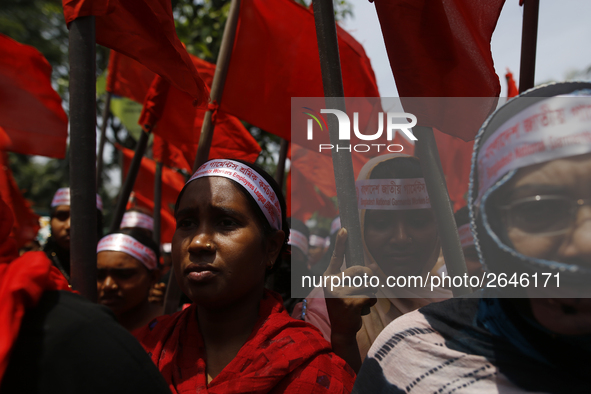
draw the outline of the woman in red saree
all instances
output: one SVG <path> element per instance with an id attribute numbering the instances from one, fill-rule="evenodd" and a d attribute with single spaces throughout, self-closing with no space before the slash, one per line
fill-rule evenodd
<path id="1" fill-rule="evenodd" d="M 293 319 L 284 310 L 280 296 L 264 289 L 265 275 L 271 272 L 284 248 L 289 234 L 285 211 L 285 203 L 279 187 L 269 175 L 257 166 L 234 160 L 211 160 L 199 168 L 180 193 L 175 209 L 177 227 L 172 244 L 173 267 L 180 287 L 193 302 L 190 308 L 172 315 L 159 317 L 135 334 L 163 375 L 173 393 L 349 393 L 356 376 L 343 360 L 335 355 L 319 331 L 307 323 Z"/>

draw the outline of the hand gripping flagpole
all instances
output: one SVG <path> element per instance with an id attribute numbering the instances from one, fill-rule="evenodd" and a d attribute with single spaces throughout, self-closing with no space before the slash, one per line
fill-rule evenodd
<path id="1" fill-rule="evenodd" d="M 94 16 L 85 16 L 72 21 L 69 26 L 69 52 L 70 74 L 69 92 L 70 96 L 70 151 L 71 229 L 70 251 L 71 279 L 71 286 L 89 300 L 96 301 L 97 296 L 96 277 L 97 262 L 96 257 L 97 231 L 96 184 L 95 178 L 96 164 L 96 90 L 95 71 L 96 67 L 95 20 Z"/>
<path id="2" fill-rule="evenodd" d="M 326 105 L 328 109 L 338 109 L 345 112 L 345 103 L 337 36 L 333 5 L 331 0 L 313 0 L 313 6 L 322 76 Z M 354 175 L 351 154 L 347 149 L 337 152 L 333 150 L 332 155 L 339 210 L 342 226 L 347 229 L 348 235 L 345 256 L 347 266 L 364 265 L 364 255 L 361 239 L 361 230 L 358 212 Z M 339 145 L 338 130 L 338 122 L 335 116 L 327 116 L 327 122 L 332 146 Z"/>

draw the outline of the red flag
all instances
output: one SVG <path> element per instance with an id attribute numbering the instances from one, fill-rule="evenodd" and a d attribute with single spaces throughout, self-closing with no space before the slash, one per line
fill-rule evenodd
<path id="1" fill-rule="evenodd" d="M 206 110 L 193 106 L 193 101 L 189 95 L 169 85 L 157 76 L 153 82 L 144 102 L 144 106 L 139 124 L 154 126 L 153 132 L 162 139 L 155 139 L 153 149 L 155 157 L 162 160 L 166 165 L 191 171 L 196 154 L 200 136 L 203 120 Z M 215 128 L 209 158 L 231 158 L 255 161 L 261 149 L 256 141 L 237 118 L 218 110 L 214 110 Z M 192 57 L 194 63 L 207 82 L 211 81 L 215 70 L 215 66 L 196 57 Z M 166 148 L 162 146 L 163 141 L 169 144 Z M 168 155 L 161 153 L 168 150 Z"/>
<path id="2" fill-rule="evenodd" d="M 37 155 L 59 158 L 65 158 L 66 147 L 68 118 L 62 107 L 62 101 L 60 97 L 51 86 L 51 67 L 42 54 L 33 47 L 21 44 L 0 33 L 0 129 L 2 129 L 0 143 L 4 149 L 24 154 Z"/>
<path id="3" fill-rule="evenodd" d="M 163 167 L 162 176 L 162 205 L 161 210 L 162 226 L 161 237 L 162 243 L 171 242 L 175 230 L 174 213 L 174 206 L 177 198 L 185 183 L 184 177 L 180 174 L 168 168 Z M 133 190 L 136 198 L 140 205 L 153 210 L 155 170 L 156 166 L 154 161 L 143 157 Z M 123 171 L 126 174 L 134 154 L 132 150 L 122 148 L 118 147 L 124 154 Z"/>
<path id="4" fill-rule="evenodd" d="M 510 98 L 517 96 L 519 94 L 519 90 L 518 89 L 512 73 L 511 73 L 508 68 L 505 77 L 507 82 L 507 86 L 508 90 L 507 93 L 507 97 Z"/>
<path id="5" fill-rule="evenodd" d="M 126 97 L 141 104 L 144 100 L 146 94 L 154 78 L 155 74 L 142 64 L 131 58 L 113 50 L 110 51 L 106 90 L 114 94 L 122 97 Z"/>
<path id="6" fill-rule="evenodd" d="M 94 15 L 96 26 L 96 42 L 101 45 L 113 49 L 134 59 L 141 63 L 156 74 L 160 75 L 179 89 L 186 92 L 200 103 L 206 103 L 209 98 L 209 92 L 190 59 L 189 55 L 176 34 L 171 4 L 170 0 L 106 0 L 102 1 L 84 0 L 62 0 L 65 19 L 67 24 L 80 17 Z"/>
<path id="7" fill-rule="evenodd" d="M 290 141 L 291 97 L 324 97 L 314 17 L 311 11 L 291 0 L 279 0 L 273 1 L 254 0 L 242 2 L 241 6 L 238 29 L 221 104 L 221 109 L 262 129 Z M 341 28 L 337 26 L 344 90 L 346 97 L 379 97 L 376 81 L 370 62 L 360 44 Z"/>
<path id="8" fill-rule="evenodd" d="M 39 230 L 39 216 L 32 211 L 30 207 L 30 203 L 24 198 L 12 174 L 8 161 L 8 156 L 6 152 L 0 152 L 0 164 L 3 169 L 0 173 L 0 197 L 10 208 L 14 217 L 14 221 L 12 225 L 11 237 L 15 239 L 18 249 L 35 238 Z"/>
<path id="9" fill-rule="evenodd" d="M 374 0 L 394 76 L 400 97 L 480 97 L 496 98 L 500 92 L 500 83 L 494 69 L 490 43 L 504 0 L 479 1 L 465 0 Z M 459 137 L 466 141 L 473 139 L 479 127 L 496 105 L 496 100 L 469 100 L 448 102 L 416 101 L 404 106 L 407 111 L 417 116 L 419 125 L 435 127 L 445 133 Z"/>

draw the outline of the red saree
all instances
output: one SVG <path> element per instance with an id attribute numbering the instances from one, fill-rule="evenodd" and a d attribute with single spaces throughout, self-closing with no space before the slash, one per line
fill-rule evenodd
<path id="1" fill-rule="evenodd" d="M 289 317 L 278 295 L 266 290 L 259 309 L 259 318 L 251 334 L 234 359 L 208 385 L 206 370 L 205 349 L 196 318 L 196 304 L 173 315 L 159 317 L 143 328 L 134 333 L 164 377 L 173 393 L 325 393 L 350 393 L 356 376 L 344 361 L 333 353 L 330 346 L 317 329 L 306 323 Z"/>

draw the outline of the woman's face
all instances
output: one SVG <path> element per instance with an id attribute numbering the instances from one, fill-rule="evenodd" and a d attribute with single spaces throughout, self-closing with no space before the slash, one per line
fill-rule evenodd
<path id="1" fill-rule="evenodd" d="M 230 180 L 219 177 L 204 177 L 191 182 L 183 194 L 175 215 L 177 226 L 172 243 L 172 259 L 176 277 L 183 292 L 194 302 L 211 307 L 228 305 L 244 297 L 261 293 L 264 286 L 265 271 L 273 265 L 280 251 L 283 240 L 282 230 L 265 240 L 255 215 L 247 199 Z"/>
<path id="2" fill-rule="evenodd" d="M 50 222 L 51 230 L 52 237 L 58 245 L 60 247 L 65 250 L 70 250 L 70 206 L 66 205 L 61 205 L 56 207 L 53 214 Z"/>
<path id="3" fill-rule="evenodd" d="M 377 263 L 386 275 L 418 275 L 422 273 L 424 265 L 433 254 L 438 240 L 438 235 L 433 214 L 431 209 L 417 209 L 413 210 L 367 210 L 365 214 L 365 222 L 364 237 L 367 248 Z"/>
<path id="4" fill-rule="evenodd" d="M 591 154 L 556 160 L 525 168 L 519 171 L 509 184 L 499 190 L 499 206 L 510 207 L 501 210 L 505 233 L 515 250 L 527 256 L 591 268 Z M 533 314 L 540 323 L 553 331 L 568 334 L 591 333 L 591 298 L 559 298 L 568 297 L 570 290 L 561 283 L 561 289 L 546 290 L 545 294 L 537 293 L 537 297 L 557 297 L 555 298 L 530 298 Z M 529 290 L 531 296 L 533 291 L 544 291 L 539 289 Z M 571 297 L 578 293 L 571 292 Z"/>
<path id="5" fill-rule="evenodd" d="M 118 316 L 140 306 L 147 301 L 149 290 L 152 285 L 155 281 L 155 276 L 150 273 L 142 263 L 133 257 L 123 252 L 113 251 L 103 251 L 98 253 L 97 258 L 97 290 L 99 303 L 108 307 Z"/>

